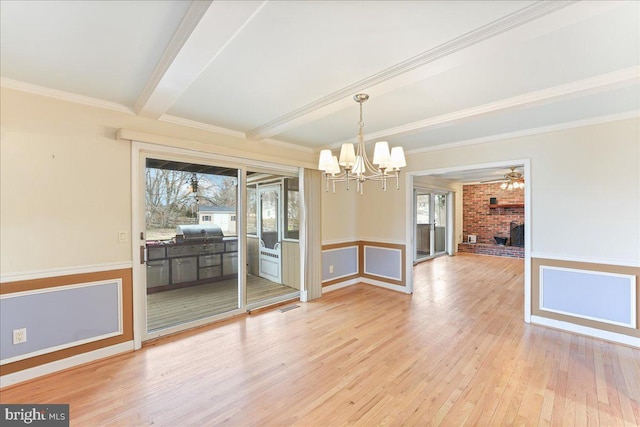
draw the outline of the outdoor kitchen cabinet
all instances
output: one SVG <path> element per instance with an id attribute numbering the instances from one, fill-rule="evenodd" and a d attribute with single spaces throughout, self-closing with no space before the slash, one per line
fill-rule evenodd
<path id="1" fill-rule="evenodd" d="M 157 257 L 155 260 L 151 260 L 147 261 L 147 288 L 152 288 L 160 286 L 165 286 L 169 285 L 170 281 L 170 273 L 169 260 L 163 259 L 157 260 Z"/>
<path id="2" fill-rule="evenodd" d="M 179 257 L 171 260 L 171 283 L 174 284 L 193 282 L 198 280 L 198 274 L 197 257 Z"/>
<path id="3" fill-rule="evenodd" d="M 203 284 L 231 278 L 237 275 L 238 268 L 237 264 L 238 250 L 236 238 L 226 238 L 222 241 L 214 242 L 197 242 L 165 243 L 160 245 L 151 243 L 147 245 L 147 251 L 149 258 L 147 265 L 147 292 L 155 292 L 193 285 Z"/>

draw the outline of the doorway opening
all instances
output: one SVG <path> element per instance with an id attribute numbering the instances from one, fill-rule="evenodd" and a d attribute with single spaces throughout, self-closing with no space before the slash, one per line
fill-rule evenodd
<path id="1" fill-rule="evenodd" d="M 515 165 L 521 168 L 523 174 L 524 182 L 529 184 L 524 186 L 524 203 L 517 208 L 524 210 L 524 220 L 520 228 L 514 231 L 515 240 L 524 244 L 524 281 L 523 285 L 524 301 L 524 321 L 529 323 L 531 319 L 531 190 L 530 159 L 517 159 L 491 163 L 455 166 L 443 168 L 411 172 L 407 173 L 407 182 L 414 184 L 417 179 L 438 182 L 448 182 L 453 186 L 461 187 L 450 193 L 447 202 L 449 208 L 447 224 L 451 224 L 447 231 L 447 245 L 449 254 L 454 255 L 460 245 L 464 245 L 463 214 L 462 185 L 504 178 L 505 168 L 509 169 Z M 406 225 L 406 235 L 411 247 L 410 251 L 415 254 L 417 245 L 416 236 L 416 209 L 407 210 Z M 411 279 L 408 284 L 408 289 L 413 290 L 414 271 L 414 263 L 407 260 L 406 273 Z M 415 184 L 407 187 L 407 200 L 411 200 L 412 194 L 415 199 Z M 487 214 L 496 209 L 502 209 L 504 206 L 488 206 Z M 486 198 L 489 204 L 493 204 L 488 195 Z"/>
<path id="2" fill-rule="evenodd" d="M 300 272 L 299 219 L 300 215 L 299 180 L 298 176 L 288 176 L 276 173 L 261 172 L 248 174 L 247 181 L 247 285 L 247 307 L 250 309 L 292 299 L 298 299 L 300 294 Z"/>

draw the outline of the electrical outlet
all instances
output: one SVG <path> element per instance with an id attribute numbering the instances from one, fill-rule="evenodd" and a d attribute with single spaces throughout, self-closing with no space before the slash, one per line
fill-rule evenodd
<path id="1" fill-rule="evenodd" d="M 127 242 L 128 238 L 127 233 L 126 231 L 119 231 L 118 236 L 118 241 L 122 243 Z"/>
<path id="2" fill-rule="evenodd" d="M 335 266 L 331 265 L 329 267 L 329 273 L 333 273 L 334 271 L 334 267 Z"/>
<path id="3" fill-rule="evenodd" d="M 13 330 L 13 345 L 17 344 L 24 343 L 27 341 L 27 333 L 26 328 L 23 328 L 19 329 Z"/>

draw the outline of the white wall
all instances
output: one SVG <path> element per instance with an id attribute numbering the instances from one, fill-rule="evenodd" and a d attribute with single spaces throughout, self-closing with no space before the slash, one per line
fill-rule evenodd
<path id="1" fill-rule="evenodd" d="M 336 184 L 336 193 L 332 192 L 331 183 L 329 192 L 325 192 L 326 188 L 323 176 L 322 211 L 322 240 L 323 244 L 358 240 L 358 223 L 361 218 L 360 212 L 358 204 L 359 196 L 354 189 L 355 185 L 351 184 L 350 190 L 346 191 L 344 183 L 340 183 Z"/>
<path id="2" fill-rule="evenodd" d="M 131 150 L 129 141 L 116 140 L 116 131 L 121 128 L 164 136 L 163 144 L 173 144 L 179 138 L 183 147 L 212 153 L 232 149 L 246 154 L 247 158 L 267 161 L 276 158 L 289 165 L 307 166 L 316 162 L 314 153 L 290 150 L 265 143 L 252 142 L 114 111 L 91 107 L 2 88 L 0 99 L 1 126 L 0 147 L 0 274 L 8 274 L 114 263 L 131 262 Z M 118 237 L 120 231 L 127 232 L 128 242 L 119 243 Z"/>
<path id="3" fill-rule="evenodd" d="M 405 223 L 404 218 L 406 211 L 411 209 L 411 200 L 406 200 L 405 193 L 406 179 L 402 177 L 400 190 L 396 190 L 395 181 L 389 182 L 387 192 L 382 190 L 379 182 L 365 182 L 364 196 L 358 196 L 359 209 L 358 234 L 360 240 L 405 244 Z"/>

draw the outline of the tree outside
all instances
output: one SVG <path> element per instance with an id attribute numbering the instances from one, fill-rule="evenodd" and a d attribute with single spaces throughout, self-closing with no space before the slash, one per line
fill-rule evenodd
<path id="1" fill-rule="evenodd" d="M 146 206 L 145 215 L 147 240 L 165 240 L 175 237 L 175 229 L 177 225 L 198 224 L 198 205 L 204 204 L 222 207 L 237 207 L 237 178 L 223 175 L 203 174 L 194 174 L 193 172 L 146 167 L 146 190 L 145 194 Z"/>

